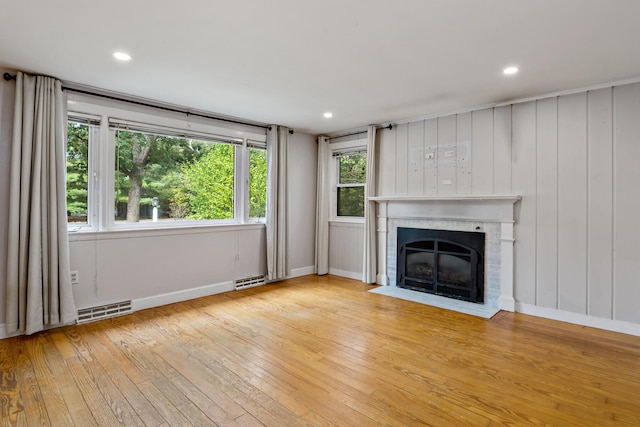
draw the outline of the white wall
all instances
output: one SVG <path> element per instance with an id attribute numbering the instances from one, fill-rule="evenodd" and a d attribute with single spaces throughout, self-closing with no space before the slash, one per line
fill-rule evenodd
<path id="1" fill-rule="evenodd" d="M 265 255 L 265 235 L 263 225 L 207 227 L 178 230 L 150 230 L 130 232 L 92 233 L 70 235 L 71 269 L 79 271 L 80 283 L 74 286 L 74 298 L 79 309 L 117 301 L 157 298 L 158 304 L 145 303 L 149 306 L 192 297 L 195 288 L 206 287 L 205 295 L 232 289 L 231 282 L 235 279 L 251 275 L 264 274 L 266 270 Z"/>
<path id="2" fill-rule="evenodd" d="M 378 195 L 484 194 L 522 194 L 523 200 L 517 207 L 515 258 L 515 297 L 520 311 L 559 317 L 600 318 L 640 324 L 640 264 L 637 260 L 640 229 L 635 224 L 640 208 L 639 186 L 640 178 L 640 83 L 557 97 L 403 124 L 390 131 L 379 131 Z M 430 151 L 436 154 L 433 160 L 425 158 Z M 454 155 L 444 156 L 453 149 Z"/>
<path id="3" fill-rule="evenodd" d="M 142 308 L 232 289 L 231 281 L 246 276 L 266 273 L 266 242 L 264 224 L 249 224 L 244 225 L 219 226 L 165 230 L 145 230 L 70 234 L 71 269 L 79 271 L 80 283 L 74 286 L 74 295 L 77 307 L 82 308 L 129 299 L 134 300 L 134 308 Z M 315 204 L 317 146 L 312 136 L 295 131 L 290 140 L 288 158 L 290 162 L 288 186 L 289 212 L 289 265 L 293 275 L 311 274 L 314 270 Z M 7 233 L 7 207 L 9 180 L 10 143 L 15 83 L 0 80 L 0 295 L 4 296 L 5 288 Z M 4 322 L 4 297 L 0 306 L 0 327 Z"/>
<path id="4" fill-rule="evenodd" d="M 316 271 L 314 267 L 315 259 L 315 231 L 316 197 L 317 147 L 315 138 L 310 135 L 302 133 L 296 131 L 290 138 L 288 147 L 288 175 L 287 179 L 288 201 L 288 218 L 289 222 L 288 237 L 288 264 L 293 277 L 306 274 L 312 274 Z"/>

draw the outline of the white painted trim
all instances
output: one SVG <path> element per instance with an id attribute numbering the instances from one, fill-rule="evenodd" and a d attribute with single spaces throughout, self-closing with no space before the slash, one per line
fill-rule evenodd
<path id="1" fill-rule="evenodd" d="M 513 221 L 510 222 L 504 221 L 501 223 L 500 238 L 501 253 L 500 276 L 500 295 L 498 299 L 498 307 L 503 310 L 512 312 L 515 311 L 514 286 L 514 246 L 515 242 L 514 233 L 514 225 Z"/>
<path id="2" fill-rule="evenodd" d="M 361 272 L 354 272 L 343 270 L 333 268 L 329 268 L 329 274 L 352 279 L 361 281 L 363 277 L 363 273 Z"/>
<path id="3" fill-rule="evenodd" d="M 640 324 L 617 320 L 596 317 L 549 308 L 516 302 L 516 312 L 559 321 L 595 328 L 632 335 L 636 336 L 640 336 Z"/>
<path id="4" fill-rule="evenodd" d="M 308 266 L 306 267 L 299 268 L 295 269 L 292 269 L 288 277 L 286 278 L 294 278 L 309 275 L 315 274 L 316 272 L 315 266 Z"/>
<path id="5" fill-rule="evenodd" d="M 368 201 L 385 202 L 432 202 L 455 201 L 467 202 L 472 201 L 472 202 L 483 201 L 510 201 L 514 203 L 522 199 L 522 195 L 457 195 L 441 196 L 435 195 L 437 196 L 383 196 L 369 197 Z"/>
<path id="6" fill-rule="evenodd" d="M 377 277 L 376 284 L 383 286 L 388 286 L 389 284 L 388 276 L 385 274 L 377 274 Z"/>
<path id="7" fill-rule="evenodd" d="M 172 292 L 138 299 L 132 300 L 132 312 L 165 305 L 169 304 L 221 293 L 235 290 L 233 281 L 225 282 Z"/>
<path id="8" fill-rule="evenodd" d="M 196 225 L 177 226 L 164 228 L 160 227 L 154 228 L 128 229 L 96 231 L 85 231 L 69 232 L 69 241 L 93 241 L 137 238 L 197 234 L 243 231 L 265 228 L 265 224 L 256 222 L 243 224 L 238 223 L 230 224 L 218 224 L 214 225 L 210 224 Z"/>

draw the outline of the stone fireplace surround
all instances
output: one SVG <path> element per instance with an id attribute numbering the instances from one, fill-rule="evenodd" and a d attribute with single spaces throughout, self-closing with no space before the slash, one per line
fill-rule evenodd
<path id="1" fill-rule="evenodd" d="M 404 196 L 386 197 L 382 196 L 369 198 L 378 203 L 378 272 L 377 283 L 384 286 L 374 289 L 373 292 L 414 301 L 489 318 L 500 310 L 515 311 L 515 301 L 513 295 L 513 256 L 515 211 L 514 206 L 522 197 L 517 195 L 454 195 L 450 196 L 428 196 L 418 197 Z M 397 227 L 485 232 L 485 287 L 484 304 L 478 304 L 396 287 L 396 269 Z"/>

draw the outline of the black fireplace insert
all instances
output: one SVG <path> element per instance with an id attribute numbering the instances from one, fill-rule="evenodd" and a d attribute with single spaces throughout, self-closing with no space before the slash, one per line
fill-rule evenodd
<path id="1" fill-rule="evenodd" d="M 472 232 L 441 230 L 409 228 L 398 227 L 397 232 L 397 286 L 403 288 L 435 294 L 457 299 L 478 303 L 484 303 L 484 268 L 485 234 L 480 232 Z"/>

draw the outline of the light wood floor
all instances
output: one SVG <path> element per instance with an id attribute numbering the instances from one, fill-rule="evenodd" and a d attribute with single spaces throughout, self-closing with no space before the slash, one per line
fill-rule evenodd
<path id="1" fill-rule="evenodd" d="M 355 426 L 384 425 L 435 425 L 439 426 L 548 425 L 571 426 L 640 425 L 640 338 L 505 312 L 487 320 L 366 292 L 372 288 L 356 281 L 329 276 L 308 276 L 274 285 L 212 296 L 84 325 L 61 328 L 34 336 L 0 340 L 0 389 L 2 425 L 104 426 L 119 425 L 173 426 L 277 426 L 316 425 Z"/>

